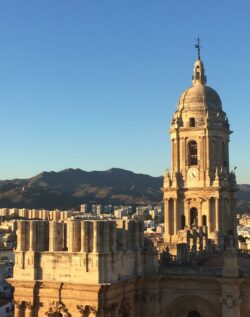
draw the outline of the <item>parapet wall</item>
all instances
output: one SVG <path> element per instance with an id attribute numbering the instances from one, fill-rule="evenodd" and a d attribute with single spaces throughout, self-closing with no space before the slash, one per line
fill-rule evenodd
<path id="1" fill-rule="evenodd" d="M 65 220 L 70 217 L 71 217 L 72 213 L 71 211 L 50 210 L 40 209 L 32 209 L 20 208 L 22 209 L 14 208 L 0 208 L 0 216 L 4 217 L 15 216 L 22 217 L 26 219 L 31 219 L 52 220 Z"/>
<path id="2" fill-rule="evenodd" d="M 142 273 L 143 267 L 144 228 L 142 222 L 134 220 L 121 220 L 117 221 L 101 220 L 67 220 L 66 222 L 33 220 L 29 221 L 18 221 L 17 236 L 17 247 L 15 253 L 14 279 L 31 280 L 38 280 L 91 283 L 108 283 L 116 281 L 125 276 L 131 276 Z"/>

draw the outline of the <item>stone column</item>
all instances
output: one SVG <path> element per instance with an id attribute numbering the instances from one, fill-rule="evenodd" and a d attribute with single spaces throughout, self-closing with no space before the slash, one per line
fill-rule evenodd
<path id="1" fill-rule="evenodd" d="M 176 165 L 176 169 L 179 173 L 180 169 L 180 140 L 178 134 L 178 132 L 177 132 L 175 145 L 176 149 L 176 163 L 177 167 Z"/>
<path id="2" fill-rule="evenodd" d="M 100 246 L 102 241 L 103 242 L 102 244 L 102 248 L 100 248 L 100 251 L 106 253 L 110 252 L 109 251 L 109 233 L 110 235 L 109 228 L 109 222 L 107 221 L 102 221 L 101 224 L 103 227 L 103 236 L 102 240 L 100 236 Z M 101 234 L 100 232 L 99 237 Z"/>
<path id="3" fill-rule="evenodd" d="M 89 312 L 88 317 L 96 317 L 97 315 L 97 309 L 96 308 L 91 306 L 92 307 L 87 308 L 89 309 Z"/>
<path id="4" fill-rule="evenodd" d="M 207 219 L 208 235 L 210 235 L 211 231 L 211 207 L 212 209 L 211 202 L 211 198 L 208 199 L 208 204 Z"/>
<path id="5" fill-rule="evenodd" d="M 116 252 L 116 225 L 115 221 L 110 221 L 109 224 L 109 241 L 110 251 L 112 252 Z M 138 240 L 139 242 L 139 238 L 138 236 Z"/>
<path id="6" fill-rule="evenodd" d="M 25 302 L 25 317 L 34 317 L 33 310 L 33 304 L 32 306 L 31 302 Z"/>
<path id="7" fill-rule="evenodd" d="M 190 227 L 190 214 L 189 205 L 186 200 L 184 203 L 184 208 L 185 212 L 184 212 L 185 214 L 186 226 Z"/>
<path id="8" fill-rule="evenodd" d="M 165 240 L 169 239 L 167 238 L 170 234 L 170 220 L 169 205 L 169 199 L 166 199 L 165 202 Z"/>
<path id="9" fill-rule="evenodd" d="M 68 251 L 71 252 L 79 252 L 80 250 L 80 222 L 78 221 L 69 221 L 68 224 Z"/>
<path id="10" fill-rule="evenodd" d="M 25 239 L 26 237 L 26 221 L 20 221 L 18 222 L 17 233 L 17 246 L 16 250 L 19 251 L 25 251 L 26 243 Z"/>
<path id="11" fill-rule="evenodd" d="M 179 216 L 178 212 L 177 205 L 178 200 L 176 199 L 174 199 L 173 202 L 174 206 L 173 204 L 174 214 L 174 235 L 176 235 L 178 231 L 179 227 Z"/>
<path id="12" fill-rule="evenodd" d="M 22 309 L 22 302 L 18 301 L 14 301 L 14 308 L 15 306 L 14 311 L 14 317 L 21 317 Z"/>
<path id="13" fill-rule="evenodd" d="M 89 250 L 88 249 L 88 228 L 89 222 L 85 221 L 82 221 L 81 224 L 81 252 L 86 252 L 86 254 Z"/>
<path id="14" fill-rule="evenodd" d="M 215 198 L 215 231 L 217 231 L 218 233 L 219 229 L 219 211 L 220 213 L 219 208 L 219 198 Z"/>
<path id="15" fill-rule="evenodd" d="M 210 168 L 209 161 L 209 139 L 208 135 L 205 139 L 205 142 L 206 146 L 205 144 L 206 152 L 206 161 L 205 159 L 206 165 L 206 169 L 209 173 Z"/>
<path id="16" fill-rule="evenodd" d="M 93 252 L 100 252 L 100 245 L 101 241 L 100 236 L 100 221 L 96 220 L 94 221 L 93 222 Z"/>
<path id="17" fill-rule="evenodd" d="M 172 156 L 171 164 L 172 166 L 172 170 L 174 173 L 175 169 L 175 152 L 174 143 L 174 139 L 171 140 L 172 150 L 171 152 Z"/>
<path id="18" fill-rule="evenodd" d="M 29 240 L 30 244 L 29 245 L 29 251 L 36 251 L 36 223 L 35 221 L 31 221 L 29 222 L 30 226 L 30 230 L 29 235 L 30 233 Z"/>
<path id="19" fill-rule="evenodd" d="M 56 251 L 55 245 L 56 235 L 56 222 L 54 221 L 50 221 L 49 224 L 49 251 L 52 252 Z"/>
<path id="20" fill-rule="evenodd" d="M 139 224 L 137 220 L 134 224 L 134 248 L 137 249 L 139 248 Z"/>
<path id="21" fill-rule="evenodd" d="M 84 317 L 85 313 L 85 306 L 83 305 L 77 305 L 77 309 L 79 313 L 78 314 L 79 317 Z"/>
<path id="22" fill-rule="evenodd" d="M 139 221 L 139 245 L 142 249 L 144 246 L 144 223 L 143 221 Z"/>
<path id="23" fill-rule="evenodd" d="M 241 317 L 240 310 L 241 303 L 239 286 L 241 282 L 240 280 L 236 280 L 232 283 L 232 279 L 225 279 L 223 280 L 222 291 L 222 295 L 220 299 L 220 301 L 222 305 L 222 310 L 223 314 L 222 317 Z"/>
<path id="24" fill-rule="evenodd" d="M 201 171 L 203 171 L 204 163 L 203 164 L 204 160 L 203 147 L 203 137 L 200 137 L 199 140 L 199 144 L 200 142 L 199 147 L 200 151 L 198 152 L 200 159 L 200 163 Z"/>
<path id="25" fill-rule="evenodd" d="M 202 200 L 200 203 L 200 207 L 198 213 L 198 227 L 201 226 L 199 227 L 203 226 L 202 219 Z"/>

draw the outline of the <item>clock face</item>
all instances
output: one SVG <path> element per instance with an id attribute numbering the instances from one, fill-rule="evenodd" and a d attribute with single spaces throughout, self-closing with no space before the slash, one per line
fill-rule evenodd
<path id="1" fill-rule="evenodd" d="M 189 169 L 187 173 L 188 178 L 191 180 L 197 180 L 198 178 L 198 172 L 197 168 L 193 167 L 189 168 Z"/>

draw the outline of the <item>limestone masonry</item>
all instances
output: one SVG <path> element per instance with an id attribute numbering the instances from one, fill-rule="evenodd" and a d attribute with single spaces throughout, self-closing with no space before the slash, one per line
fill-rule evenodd
<path id="1" fill-rule="evenodd" d="M 250 255 L 237 250 L 235 202 L 236 183 L 234 171 L 230 171 L 228 146 L 231 133 L 227 116 L 223 110 L 220 98 L 216 91 L 206 85 L 206 78 L 203 64 L 199 56 L 195 63 L 192 84 L 181 96 L 170 126 L 172 170 L 165 172 L 163 191 L 165 227 L 164 240 L 154 244 L 144 233 L 144 223 L 138 220 L 76 220 L 54 217 L 50 220 L 23 220 L 17 222 L 17 246 L 15 252 L 14 277 L 8 280 L 15 288 L 14 295 L 15 317 L 67 316 L 76 317 L 230 317 L 250 317 Z"/>

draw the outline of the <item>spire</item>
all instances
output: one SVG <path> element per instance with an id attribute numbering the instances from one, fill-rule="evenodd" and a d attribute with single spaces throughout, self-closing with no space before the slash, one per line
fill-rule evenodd
<path id="1" fill-rule="evenodd" d="M 204 67 L 202 62 L 200 58 L 200 47 L 201 49 L 200 42 L 200 38 L 198 37 L 196 41 L 197 41 L 197 44 L 195 44 L 195 48 L 197 49 L 198 57 L 194 65 L 194 73 L 192 79 L 193 86 L 194 85 L 198 83 L 204 85 L 206 84 L 206 79 Z"/>
<path id="2" fill-rule="evenodd" d="M 200 40 L 199 35 L 197 39 L 196 38 L 197 44 L 195 44 L 195 48 L 197 48 L 198 58 L 199 61 L 200 59 L 200 48 L 201 48 L 200 44 Z"/>

